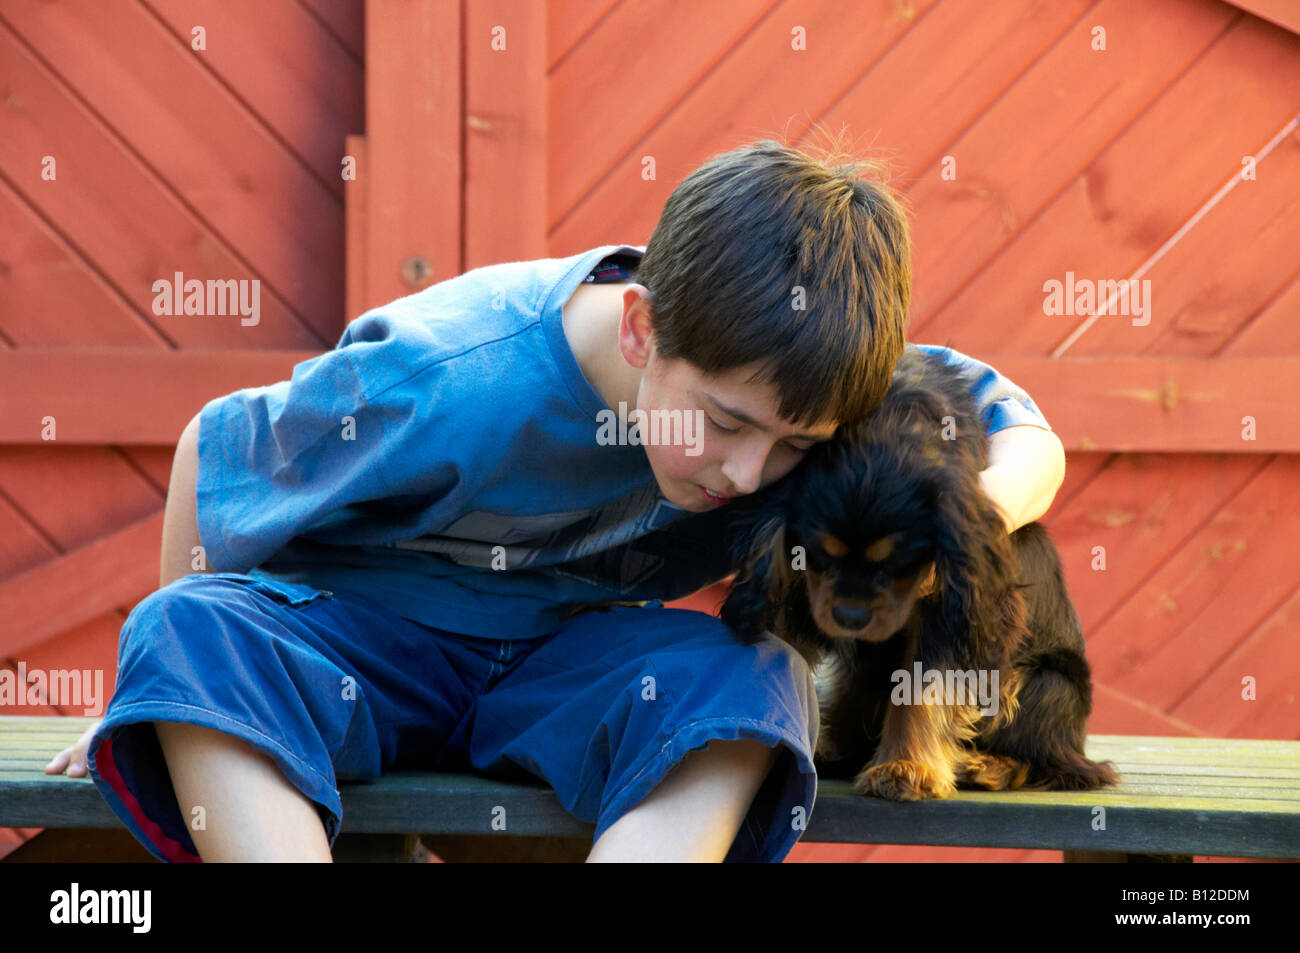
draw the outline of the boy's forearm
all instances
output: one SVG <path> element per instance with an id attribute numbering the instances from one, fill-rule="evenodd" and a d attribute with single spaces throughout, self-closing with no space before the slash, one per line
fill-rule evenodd
<path id="1" fill-rule="evenodd" d="M 197 511 L 196 492 L 198 418 L 197 415 L 185 428 L 178 443 L 173 463 L 164 516 L 160 576 L 160 587 L 164 587 L 174 580 L 197 571 L 194 567 L 194 547 L 201 546 L 197 525 Z"/>
<path id="2" fill-rule="evenodd" d="M 986 493 L 1003 513 L 1009 533 L 1042 517 L 1050 507 L 1064 479 L 1065 467 L 1064 449 L 1059 439 L 1050 431 L 1035 426 L 1015 426 L 994 433 L 990 438 L 989 467 L 980 473 L 981 483 Z"/>

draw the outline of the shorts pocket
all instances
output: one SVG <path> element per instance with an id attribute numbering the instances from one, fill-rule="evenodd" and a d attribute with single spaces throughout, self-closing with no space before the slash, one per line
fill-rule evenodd
<path id="1" fill-rule="evenodd" d="M 303 607 L 332 596 L 332 592 L 316 589 L 307 585 L 290 582 L 266 576 L 257 576 L 235 573 L 208 573 L 208 577 L 228 580 L 247 587 L 277 602 L 292 607 Z"/>

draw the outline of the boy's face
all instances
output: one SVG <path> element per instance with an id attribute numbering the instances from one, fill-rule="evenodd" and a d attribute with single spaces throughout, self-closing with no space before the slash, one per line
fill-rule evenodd
<path id="1" fill-rule="evenodd" d="M 688 511 L 703 512 L 722 506 L 731 498 L 747 495 L 781 478 L 798 464 L 817 441 L 831 439 L 837 427 L 836 421 L 823 421 L 816 426 L 798 427 L 777 416 L 778 396 L 771 384 L 746 383 L 759 365 L 736 368 L 718 375 L 705 375 L 688 362 L 659 355 L 649 323 L 644 298 L 638 306 L 626 310 L 620 330 L 620 348 L 627 363 L 644 369 L 636 397 L 636 408 L 644 412 L 679 411 L 684 422 L 688 415 L 703 428 L 689 431 L 692 441 L 649 443 L 644 447 L 663 496 L 670 502 Z M 712 499 L 705 490 L 725 495 L 728 499 Z"/>

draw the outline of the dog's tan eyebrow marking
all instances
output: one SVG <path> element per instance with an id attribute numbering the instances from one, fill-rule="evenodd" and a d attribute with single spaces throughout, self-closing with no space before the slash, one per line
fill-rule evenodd
<path id="1" fill-rule="evenodd" d="M 875 562 L 881 561 L 889 557 L 894 552 L 894 541 L 889 537 L 882 537 L 871 544 L 866 548 L 864 554 L 867 560 Z"/>
<path id="2" fill-rule="evenodd" d="M 835 558 L 840 558 L 847 554 L 848 550 L 846 545 L 835 536 L 828 534 L 823 534 L 819 541 L 822 549 L 829 555 Z"/>

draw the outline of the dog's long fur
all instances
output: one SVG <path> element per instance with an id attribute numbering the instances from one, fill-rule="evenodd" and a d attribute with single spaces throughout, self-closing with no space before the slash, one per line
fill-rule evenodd
<path id="1" fill-rule="evenodd" d="M 934 354 L 909 349 L 898 363 L 891 388 L 876 412 L 860 425 L 841 427 L 834 440 L 816 447 L 799 467 L 771 487 L 734 504 L 735 550 L 741 565 L 721 617 L 746 642 L 770 632 L 790 643 L 818 671 L 822 721 L 817 756 L 822 774 L 855 776 L 855 791 L 899 801 L 950 796 L 958 783 L 996 790 L 1023 787 L 1085 790 L 1118 782 L 1113 764 L 1092 762 L 1083 754 L 1092 688 L 1080 625 L 1064 584 L 1058 552 L 1042 525 L 1032 523 L 1007 536 L 1004 520 L 982 489 L 977 475 L 987 466 L 987 438 L 970 394 L 970 383 Z M 963 704 L 892 704 L 895 672 L 913 673 L 915 661 L 925 670 L 997 672 L 999 692 L 996 715 L 984 715 L 970 698 Z M 932 566 L 936 577 L 932 593 L 918 596 Z"/>

